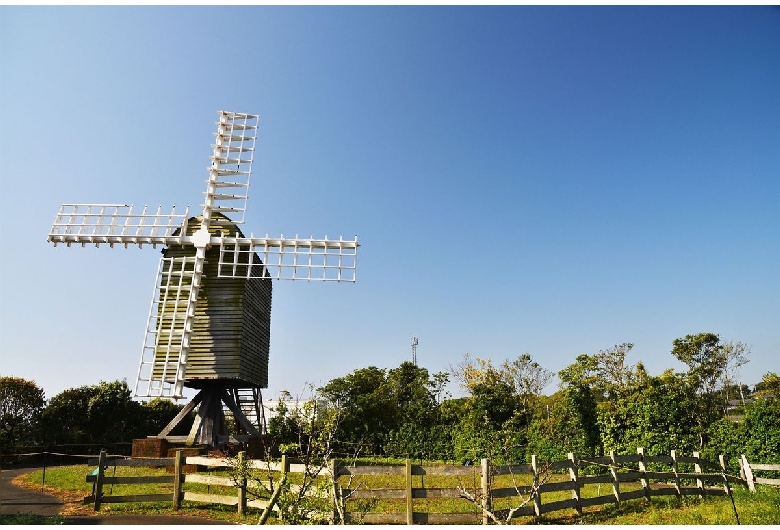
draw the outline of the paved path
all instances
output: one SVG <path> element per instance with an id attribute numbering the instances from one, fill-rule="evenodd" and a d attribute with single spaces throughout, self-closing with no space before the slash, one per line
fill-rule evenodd
<path id="1" fill-rule="evenodd" d="M 58 498 L 46 493 L 20 488 L 11 484 L 12 479 L 20 475 L 33 471 L 33 469 L 16 469 L 14 470 L 0 470 L 0 514 L 11 514 L 31 512 L 40 515 L 57 515 L 65 504 Z"/>
<path id="2" fill-rule="evenodd" d="M 6 514 L 29 513 L 45 516 L 57 515 L 65 505 L 58 497 L 42 492 L 21 488 L 11 484 L 14 477 L 30 472 L 35 469 L 15 469 L 13 470 L 0 470 L 0 515 Z M 69 516 L 65 518 L 65 524 L 88 525 L 223 525 L 231 523 L 199 517 L 171 515 L 143 515 L 127 514 L 129 515 L 91 516 Z"/>

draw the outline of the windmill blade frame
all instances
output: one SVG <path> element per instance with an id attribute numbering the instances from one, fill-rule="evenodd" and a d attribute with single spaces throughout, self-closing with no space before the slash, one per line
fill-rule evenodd
<path id="1" fill-rule="evenodd" d="M 221 238 L 218 275 L 227 278 L 249 278 L 268 277 L 279 280 L 327 281 L 349 282 L 354 283 L 356 279 L 357 251 L 359 245 L 356 236 L 354 240 L 335 239 L 291 238 L 271 238 L 267 236 L 263 238 Z M 254 261 L 259 257 L 260 262 Z"/>
<path id="2" fill-rule="evenodd" d="M 162 207 L 158 206 L 156 211 L 150 211 L 146 204 L 140 212 L 134 210 L 134 205 L 116 204 L 62 204 L 50 229 L 47 240 L 55 246 L 62 243 L 69 247 L 74 244 L 99 246 L 104 243 L 110 247 L 119 244 L 126 248 L 130 245 L 136 245 L 140 247 L 144 245 L 167 245 L 177 243 L 181 244 L 181 237 L 177 238 L 171 235 L 181 227 L 190 215 L 188 206 L 183 213 L 177 215 L 175 206 L 168 212 L 163 212 Z"/>

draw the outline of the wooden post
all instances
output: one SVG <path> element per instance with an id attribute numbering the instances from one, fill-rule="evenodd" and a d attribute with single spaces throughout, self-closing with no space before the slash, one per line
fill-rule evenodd
<path id="1" fill-rule="evenodd" d="M 174 476 L 173 509 L 175 511 L 179 510 L 182 497 L 183 497 L 182 484 L 183 482 L 182 477 L 182 473 L 184 461 L 184 457 L 183 450 L 180 449 L 175 452 L 174 467 Z"/>
<path id="2" fill-rule="evenodd" d="M 740 522 L 736 506 L 728 481 L 727 474 L 727 470 L 725 460 L 722 454 L 718 456 L 721 469 L 723 479 L 724 483 L 724 488 L 726 495 L 730 498 L 737 525 L 740 525 Z"/>
<path id="3" fill-rule="evenodd" d="M 570 479 L 572 483 L 572 497 L 575 501 L 576 505 L 575 506 L 578 515 L 582 515 L 582 508 L 580 498 L 580 489 L 578 479 L 578 466 L 574 454 L 575 453 L 568 453 Z"/>
<path id="4" fill-rule="evenodd" d="M 489 461 L 486 457 L 481 460 L 481 475 L 482 503 L 483 512 L 482 519 L 482 524 L 485 525 L 489 524 L 489 519 L 486 511 L 491 509 L 490 488 L 490 468 Z"/>
<path id="5" fill-rule="evenodd" d="M 338 480 L 338 464 L 337 459 L 331 459 L 329 463 L 329 467 L 331 478 L 331 495 L 333 500 L 332 511 L 332 516 L 331 524 L 346 524 L 345 517 L 342 516 L 342 510 L 340 504 L 340 498 Z"/>
<path id="6" fill-rule="evenodd" d="M 406 482 L 405 488 L 406 490 L 406 525 L 413 525 L 413 511 L 412 488 L 412 465 L 411 460 L 407 458 L 405 461 L 406 469 L 405 468 Z"/>
<path id="7" fill-rule="evenodd" d="M 694 450 L 693 456 L 696 460 L 694 463 L 694 471 L 697 475 L 702 473 L 702 468 L 700 464 L 700 452 Z M 704 493 L 704 483 L 700 476 L 697 476 L 696 480 L 697 486 L 698 491 L 699 489 L 699 497 L 703 499 Z"/>
<path id="8" fill-rule="evenodd" d="M 650 502 L 651 498 L 651 493 L 648 482 L 646 472 L 647 472 L 645 463 L 644 459 L 645 455 L 644 448 L 641 447 L 636 449 L 639 456 L 638 466 L 640 473 L 640 481 L 642 486 L 643 492 L 647 501 Z"/>
<path id="9" fill-rule="evenodd" d="M 282 455 L 280 468 L 282 474 L 271 496 L 267 505 L 264 509 L 258 521 L 257 525 L 264 525 L 269 517 L 271 512 L 279 497 L 285 485 L 290 467 L 286 455 Z M 279 521 L 284 524 L 283 513 L 280 509 Z"/>
<path id="10" fill-rule="evenodd" d="M 741 471 L 747 484 L 749 491 L 755 492 L 755 482 L 751 467 L 744 454 L 742 454 L 740 461 Z"/>
<path id="11" fill-rule="evenodd" d="M 679 476 L 678 473 L 678 464 L 676 454 L 676 450 L 671 450 L 672 467 L 675 478 L 675 486 L 676 494 L 678 498 L 681 496 Z"/>
<path id="12" fill-rule="evenodd" d="M 246 498 L 247 478 L 245 472 L 246 451 L 242 451 L 237 454 L 238 460 L 238 466 L 242 473 L 238 487 L 238 514 L 243 516 L 246 511 L 247 500 Z"/>
<path id="13" fill-rule="evenodd" d="M 618 506 L 620 503 L 620 490 L 618 472 L 616 458 L 616 454 L 613 449 L 610 453 L 610 458 L 611 462 L 610 467 L 610 472 L 612 476 L 613 481 L 612 485 L 613 493 L 615 497 L 616 503 Z"/>
<path id="14" fill-rule="evenodd" d="M 731 493 L 730 488 L 727 477 L 727 471 L 724 456 L 719 454 L 719 461 L 723 478 L 724 484 L 724 490 L 727 496 L 731 497 Z"/>
<path id="15" fill-rule="evenodd" d="M 537 518 L 541 516 L 541 495 L 539 491 L 540 483 L 538 469 L 537 455 L 532 455 L 531 463 L 533 474 L 533 493 L 534 511 Z"/>
<path id="16" fill-rule="evenodd" d="M 104 470 L 106 458 L 106 450 L 101 450 L 98 461 L 98 474 L 95 480 L 94 510 L 99 512 L 101 505 L 103 490 Z"/>

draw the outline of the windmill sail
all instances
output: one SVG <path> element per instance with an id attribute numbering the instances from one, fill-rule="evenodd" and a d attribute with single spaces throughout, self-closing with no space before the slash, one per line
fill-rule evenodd
<path id="1" fill-rule="evenodd" d="M 194 270 L 194 257 L 161 257 L 149 313 L 139 369 L 134 395 L 141 397 L 168 397 L 179 398 L 183 397 L 183 384 L 186 373 L 186 359 L 182 359 L 182 346 L 186 336 L 187 316 L 190 311 L 192 278 Z"/>

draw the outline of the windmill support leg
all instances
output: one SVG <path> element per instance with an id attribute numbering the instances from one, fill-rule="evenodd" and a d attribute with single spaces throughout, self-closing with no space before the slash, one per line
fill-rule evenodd
<path id="1" fill-rule="evenodd" d="M 200 404 L 203 398 L 203 391 L 199 391 L 196 395 L 177 415 L 158 435 L 160 437 L 167 437 L 173 429 L 199 404 Z"/>
<path id="2" fill-rule="evenodd" d="M 225 422 L 221 404 L 221 387 L 208 386 L 202 390 L 203 398 L 187 440 L 187 445 L 200 445 L 217 446 L 219 434 L 223 433 Z"/>

